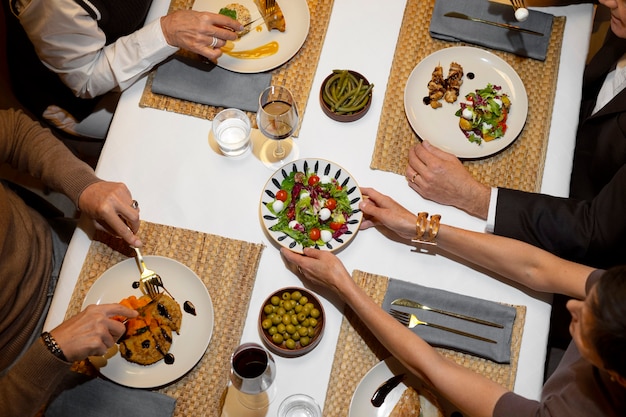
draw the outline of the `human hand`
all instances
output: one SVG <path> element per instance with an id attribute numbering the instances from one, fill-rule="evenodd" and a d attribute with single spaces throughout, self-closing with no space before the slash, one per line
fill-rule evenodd
<path id="1" fill-rule="evenodd" d="M 296 266 L 298 270 L 305 278 L 309 279 L 315 283 L 323 285 L 330 288 L 339 293 L 341 286 L 347 282 L 352 282 L 350 275 L 341 262 L 335 255 L 330 252 L 311 248 L 304 248 L 304 256 L 291 251 L 285 248 L 281 248 L 281 253 L 287 261 Z"/>
<path id="2" fill-rule="evenodd" d="M 362 187 L 361 191 L 364 197 L 359 206 L 365 216 L 361 223 L 360 229 L 367 229 L 379 225 L 383 225 L 403 238 L 410 239 L 416 236 L 416 225 L 417 216 L 402 206 L 391 198 L 371 188 Z"/>
<path id="3" fill-rule="evenodd" d="M 139 315 L 136 311 L 120 304 L 103 304 L 101 305 L 90 305 L 84 310 L 62 323 L 50 332 L 69 362 L 85 359 L 89 356 L 100 356 L 105 354 L 108 348 L 114 345 L 125 332 L 125 324 L 111 317 L 118 316 L 133 318 Z"/>
<path id="4" fill-rule="evenodd" d="M 78 204 L 81 211 L 82 211 L 93 219 L 98 229 L 105 230 L 113 235 L 122 237 L 129 245 L 136 247 L 141 247 L 142 243 L 138 236 L 134 233 L 139 229 L 140 222 L 139 217 L 139 207 L 133 207 L 134 200 L 132 200 L 131 194 L 125 184 L 103 181 L 89 185 L 80 195 Z"/>
<path id="5" fill-rule="evenodd" d="M 409 150 L 409 156 L 406 174 L 409 186 L 423 197 L 441 204 L 454 206 L 467 212 L 472 215 L 485 220 L 487 217 L 491 192 L 490 187 L 481 183 L 472 177 L 470 173 L 456 156 L 441 150 L 432 145 L 427 141 L 422 141 Z"/>
<path id="6" fill-rule="evenodd" d="M 227 40 L 236 40 L 239 32 L 245 28 L 239 22 L 227 16 L 209 12 L 202 12 L 191 10 L 179 10 L 161 17 L 161 25 L 165 38 L 169 45 L 185 49 L 203 56 L 212 61 L 216 61 L 218 57 L 222 55 L 221 47 L 225 45 Z"/>

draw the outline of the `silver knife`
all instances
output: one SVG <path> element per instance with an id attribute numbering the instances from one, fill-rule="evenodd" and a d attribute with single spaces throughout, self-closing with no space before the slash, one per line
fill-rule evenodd
<path id="1" fill-rule="evenodd" d="M 539 36 L 544 36 L 543 33 L 523 28 L 513 25 L 485 20 L 483 19 L 471 17 L 461 13 L 457 12 L 448 12 L 443 15 L 447 17 L 455 18 L 477 22 L 491 25 L 521 32 Z"/>
<path id="2" fill-rule="evenodd" d="M 438 313 L 465 320 L 480 324 L 498 328 L 504 328 L 504 326 L 500 324 L 465 315 L 458 313 L 448 311 L 429 307 L 418 302 L 407 299 L 402 298 L 391 301 L 391 305 L 396 305 L 413 308 L 416 308 L 428 311 L 432 311 Z"/>

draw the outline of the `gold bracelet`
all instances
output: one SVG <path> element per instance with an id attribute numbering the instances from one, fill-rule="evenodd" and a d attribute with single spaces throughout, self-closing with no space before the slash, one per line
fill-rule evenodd
<path id="1" fill-rule="evenodd" d="M 432 245 L 436 245 L 436 238 L 438 234 L 440 226 L 441 215 L 437 214 L 432 215 L 428 220 L 428 213 L 424 212 L 419 212 L 416 223 L 416 237 L 411 242 Z"/>

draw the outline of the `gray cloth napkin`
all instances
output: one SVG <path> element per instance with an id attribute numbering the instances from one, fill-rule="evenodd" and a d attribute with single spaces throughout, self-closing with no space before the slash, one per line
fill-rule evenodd
<path id="1" fill-rule="evenodd" d="M 124 417 L 133 416 L 172 417 L 176 400 L 166 395 L 146 390 L 127 388 L 100 378 L 95 378 L 63 392 L 48 406 L 44 417 L 66 417 L 70 416 L 91 417 Z"/>
<path id="2" fill-rule="evenodd" d="M 512 6 L 505 4 L 490 2 L 486 0 L 437 0 L 434 7 L 429 30 L 433 38 L 449 41 L 461 41 L 496 49 L 539 60 L 545 60 L 553 23 L 553 15 L 529 9 L 529 18 L 523 22 L 518 22 L 515 18 Z M 542 33 L 545 36 L 539 36 L 506 29 L 486 24 L 443 16 L 444 14 L 452 11 L 459 12 L 472 17 L 500 23 L 506 23 Z"/>
<path id="3" fill-rule="evenodd" d="M 256 111 L 258 107 L 258 99 L 261 92 L 270 85 L 272 74 L 268 72 L 248 74 L 236 73 L 219 67 L 212 63 L 199 61 L 176 54 L 158 67 L 152 85 L 152 92 L 203 104 L 227 108 L 231 107 L 246 111 Z"/>
<path id="4" fill-rule="evenodd" d="M 414 314 L 421 320 L 481 336 L 497 341 L 497 344 L 485 342 L 419 324 L 411 330 L 432 345 L 465 352 L 492 360 L 499 363 L 510 363 L 512 326 L 516 316 L 516 308 L 489 301 L 442 290 L 423 286 L 391 278 L 383 301 L 382 308 L 387 311 L 394 309 Z M 402 306 L 391 305 L 392 301 L 399 298 L 406 298 L 434 308 L 462 314 L 504 325 L 503 329 L 484 325 L 430 311 Z"/>

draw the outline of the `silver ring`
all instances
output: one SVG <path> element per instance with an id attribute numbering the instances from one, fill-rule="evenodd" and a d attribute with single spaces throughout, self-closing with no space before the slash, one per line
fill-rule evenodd
<path id="1" fill-rule="evenodd" d="M 212 38 L 212 42 L 210 46 L 212 48 L 213 48 L 217 45 L 218 41 L 218 38 L 217 38 L 213 36 Z"/>
<path id="2" fill-rule="evenodd" d="M 132 200 L 131 207 L 134 209 L 138 209 L 139 207 L 139 205 L 137 201 L 136 200 Z"/>
<path id="3" fill-rule="evenodd" d="M 297 269 L 301 275 L 302 273 L 303 275 L 303 272 L 300 266 L 298 264 Z"/>

